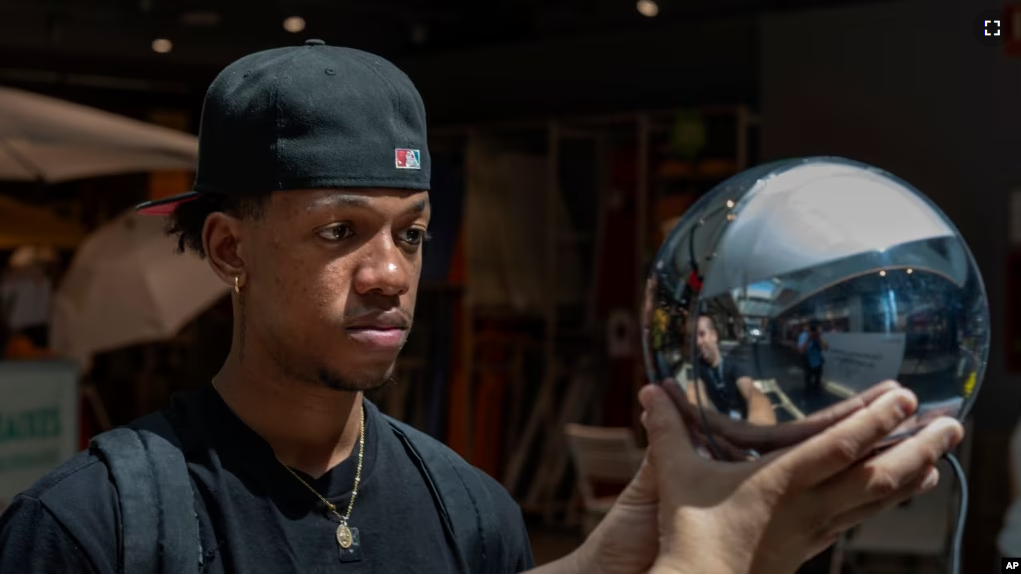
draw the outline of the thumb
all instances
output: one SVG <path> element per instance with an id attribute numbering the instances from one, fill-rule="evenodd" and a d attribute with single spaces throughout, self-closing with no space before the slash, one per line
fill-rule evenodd
<path id="1" fill-rule="evenodd" d="M 639 394 L 639 399 L 644 409 L 641 420 L 647 432 L 649 441 L 648 455 L 655 468 L 661 485 L 675 482 L 678 475 L 690 469 L 692 459 L 697 458 L 687 429 L 680 413 L 661 385 L 644 385 Z"/>
<path id="2" fill-rule="evenodd" d="M 617 498 L 616 504 L 626 506 L 654 505 L 659 502 L 658 487 L 658 478 L 647 454 L 643 459 L 636 474 Z"/>

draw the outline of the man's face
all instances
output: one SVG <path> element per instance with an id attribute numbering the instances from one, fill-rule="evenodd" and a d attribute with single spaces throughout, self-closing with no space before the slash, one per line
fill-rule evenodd
<path id="1" fill-rule="evenodd" d="M 715 358 L 718 348 L 718 335 L 713 328 L 712 323 L 707 317 L 702 316 L 698 318 L 696 341 L 700 355 L 705 358 L 711 360 Z"/>
<path id="2" fill-rule="evenodd" d="M 337 389 L 350 391 L 374 389 L 390 381 L 395 361 L 411 327 L 422 260 L 422 248 L 430 215 L 427 192 L 361 189 L 292 191 L 272 193 L 263 217 L 244 221 L 247 228 L 240 251 L 246 269 L 245 309 L 249 342 L 254 338 L 289 375 Z"/>

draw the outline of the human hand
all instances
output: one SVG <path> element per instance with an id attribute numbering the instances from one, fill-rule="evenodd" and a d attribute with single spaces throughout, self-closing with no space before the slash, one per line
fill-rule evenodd
<path id="1" fill-rule="evenodd" d="M 832 544 L 842 532 L 885 508 L 937 485 L 936 461 L 963 438 L 963 429 L 956 420 L 945 418 L 934 421 L 913 436 L 879 453 L 875 448 L 913 413 L 918 404 L 911 391 L 887 387 L 885 392 L 820 433 L 791 448 L 779 449 L 755 461 L 718 462 L 695 455 L 684 422 L 662 386 L 646 386 L 640 395 L 645 411 L 641 417 L 649 435 L 648 465 L 655 475 L 658 500 L 658 553 L 651 570 L 659 572 L 794 572 L 800 564 Z"/>
<path id="2" fill-rule="evenodd" d="M 611 510 L 570 559 L 573 563 L 569 571 L 589 573 L 632 573 L 647 572 L 656 560 L 659 549 L 659 498 L 656 471 L 647 456 L 636 476 L 618 498 Z M 736 445 L 766 453 L 789 446 L 808 438 L 863 408 L 887 391 L 899 387 L 891 382 L 878 385 L 860 395 L 837 404 L 806 419 L 777 426 L 759 427 L 712 412 L 709 424 L 714 434 L 728 436 Z M 682 389 L 669 380 L 661 387 L 672 395 L 677 394 L 678 408 L 685 409 L 693 408 L 683 396 Z M 726 443 L 735 454 L 741 451 Z M 685 421 L 697 421 L 688 416 Z"/>
<path id="3" fill-rule="evenodd" d="M 717 456 L 729 460 L 746 460 L 749 449 L 764 454 L 795 445 L 819 433 L 868 405 L 888 391 L 901 388 L 896 382 L 888 381 L 875 385 L 861 393 L 801 419 L 773 425 L 757 425 L 747 421 L 734 419 L 710 409 L 700 411 L 696 404 L 697 399 L 692 399 L 691 386 L 686 394 L 674 380 L 665 380 L 662 386 L 679 410 L 691 436 L 696 438 L 697 445 L 709 446 L 708 435 L 712 436 L 713 442 L 720 452 Z"/>

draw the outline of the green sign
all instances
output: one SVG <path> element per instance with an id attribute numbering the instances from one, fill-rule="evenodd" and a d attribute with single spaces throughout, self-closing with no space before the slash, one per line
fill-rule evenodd
<path id="1" fill-rule="evenodd" d="M 20 412 L 8 413 L 0 411 L 0 444 L 16 441 L 59 437 L 61 433 L 61 407 L 55 406 L 29 410 Z"/>

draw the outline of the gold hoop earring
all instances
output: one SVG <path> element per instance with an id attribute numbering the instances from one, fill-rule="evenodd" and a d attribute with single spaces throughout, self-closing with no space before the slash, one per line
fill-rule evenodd
<path id="1" fill-rule="evenodd" d="M 239 278 L 239 276 L 235 276 L 234 289 L 235 293 L 239 295 L 240 295 Z"/>

